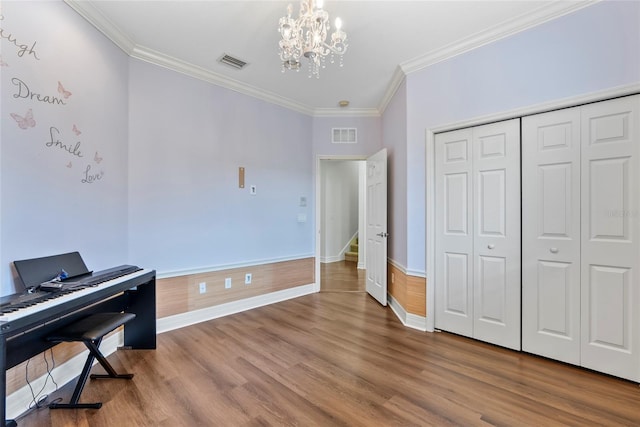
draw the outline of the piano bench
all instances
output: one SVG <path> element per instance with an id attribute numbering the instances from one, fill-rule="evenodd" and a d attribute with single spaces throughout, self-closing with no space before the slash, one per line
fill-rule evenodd
<path id="1" fill-rule="evenodd" d="M 90 375 L 91 379 L 111 378 L 122 379 L 132 379 L 134 374 L 118 374 L 100 351 L 99 347 L 105 335 L 128 322 L 137 316 L 132 313 L 97 313 L 83 318 L 52 333 L 46 340 L 53 342 L 83 342 L 89 350 L 89 354 L 78 380 L 70 402 L 66 404 L 60 403 L 53 403 L 49 404 L 49 409 L 70 409 L 87 408 L 98 409 L 102 406 L 102 402 L 92 403 L 79 403 L 80 395 L 85 385 L 94 361 L 97 359 L 100 364 L 106 371 L 108 375 Z"/>

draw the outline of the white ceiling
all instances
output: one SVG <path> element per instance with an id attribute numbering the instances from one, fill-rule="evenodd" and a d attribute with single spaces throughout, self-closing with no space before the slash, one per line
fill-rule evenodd
<path id="1" fill-rule="evenodd" d="M 593 3 L 589 1 L 373 1 L 325 0 L 324 9 L 328 11 L 331 23 L 337 15 L 341 17 L 350 47 L 344 56 L 344 68 L 332 63 L 320 71 L 320 79 L 308 78 L 305 62 L 300 72 L 282 72 L 278 52 L 278 22 L 290 2 L 294 7 L 294 16 L 298 16 L 299 2 L 269 0 L 253 1 L 190 1 L 180 0 L 166 1 L 65 0 L 68 4 L 86 18 L 130 55 L 312 115 L 379 115 L 404 75 L 444 59 L 557 17 Z M 236 70 L 217 62 L 224 52 L 250 63 L 243 70 Z M 350 106 L 344 110 L 337 106 L 340 100 L 350 100 Z"/>

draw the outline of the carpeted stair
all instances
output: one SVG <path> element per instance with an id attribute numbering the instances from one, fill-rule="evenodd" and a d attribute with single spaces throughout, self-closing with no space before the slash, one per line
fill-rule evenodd
<path id="1" fill-rule="evenodd" d="M 352 240 L 350 244 L 350 250 L 346 252 L 345 253 L 345 261 L 358 262 L 358 238 L 357 236 L 352 239 Z"/>

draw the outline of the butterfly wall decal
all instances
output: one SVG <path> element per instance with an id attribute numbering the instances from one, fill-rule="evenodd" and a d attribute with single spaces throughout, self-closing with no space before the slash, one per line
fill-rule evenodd
<path id="1" fill-rule="evenodd" d="M 9 64 L 3 61 L 1 55 L 0 57 L 0 65 L 1 67 L 5 67 L 9 66 Z"/>
<path id="2" fill-rule="evenodd" d="M 65 166 L 68 168 L 72 168 L 72 162 L 71 161 Z"/>
<path id="3" fill-rule="evenodd" d="M 73 94 L 69 91 L 68 91 L 65 89 L 60 81 L 58 81 L 58 92 L 66 99 L 67 99 Z"/>
<path id="4" fill-rule="evenodd" d="M 98 152 L 96 152 L 94 158 L 95 162 L 99 164 L 103 159 L 102 157 L 99 157 Z"/>
<path id="5" fill-rule="evenodd" d="M 79 136 L 82 132 L 77 128 L 76 124 L 74 124 L 72 130 L 76 135 L 77 136 Z"/>
<path id="6" fill-rule="evenodd" d="M 20 128 L 25 130 L 31 127 L 35 127 L 36 123 L 33 117 L 32 109 L 29 109 L 23 118 L 22 116 L 15 113 L 10 113 L 11 117 L 15 120 Z"/>

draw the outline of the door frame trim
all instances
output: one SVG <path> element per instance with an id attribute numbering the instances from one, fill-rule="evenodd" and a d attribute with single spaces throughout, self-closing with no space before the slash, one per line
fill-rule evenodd
<path id="1" fill-rule="evenodd" d="M 428 128 L 425 131 L 425 244 L 426 253 L 425 272 L 427 286 L 426 297 L 427 315 L 426 320 L 426 329 L 431 332 L 435 330 L 435 214 L 435 134 L 453 130 L 476 126 L 536 114 L 624 96 L 632 95 L 640 93 L 640 83 L 619 86 L 608 89 L 532 105 L 512 110 L 476 117 L 471 119 Z"/>

